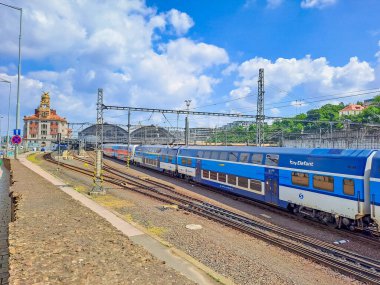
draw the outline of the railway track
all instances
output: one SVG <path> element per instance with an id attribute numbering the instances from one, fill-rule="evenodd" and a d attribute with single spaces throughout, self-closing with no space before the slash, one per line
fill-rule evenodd
<path id="1" fill-rule="evenodd" d="M 324 224 L 321 222 L 306 216 L 295 215 L 284 209 L 279 208 L 275 206 L 243 197 L 236 194 L 229 193 L 225 191 L 214 188 L 203 184 L 198 183 L 194 181 L 187 181 L 191 184 L 226 197 L 230 198 L 230 199 L 253 205 L 256 207 L 285 216 L 290 219 L 302 222 L 312 223 L 314 227 L 317 227 L 321 229 L 326 229 L 327 226 L 330 231 L 336 232 L 338 234 L 343 234 L 349 238 L 358 239 L 364 242 L 372 244 L 380 249 L 380 238 L 377 234 L 373 235 L 372 233 L 368 232 L 354 232 L 347 229 L 342 228 L 338 229 L 335 225 L 327 224 L 329 225 Z M 160 173 L 161 175 L 165 175 L 173 179 L 183 182 L 184 180 L 180 178 L 170 175 L 167 173 Z M 139 166 L 150 171 L 157 172 L 156 170 L 142 166 Z M 113 158 L 107 157 L 107 159 L 113 161 L 120 162 L 120 160 Z"/>
<path id="2" fill-rule="evenodd" d="M 144 179 L 127 174 L 108 166 L 103 169 L 109 174 L 104 174 L 104 181 L 117 185 L 125 189 L 132 190 L 159 200 L 163 202 L 177 205 L 181 209 L 199 215 L 265 241 L 320 263 L 362 281 L 373 284 L 380 284 L 380 261 L 361 255 L 309 237 L 271 224 L 264 221 L 250 218 L 237 214 L 217 206 L 207 203 L 184 194 L 176 192 L 174 187 L 157 181 Z M 93 176 L 93 171 L 61 162 L 61 166 L 88 175 Z M 46 155 L 45 159 L 50 161 L 56 163 L 54 159 Z M 81 160 L 87 163 L 91 162 L 87 160 Z"/>

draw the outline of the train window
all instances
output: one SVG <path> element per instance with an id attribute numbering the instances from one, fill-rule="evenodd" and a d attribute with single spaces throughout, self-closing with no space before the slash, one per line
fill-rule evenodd
<path id="1" fill-rule="evenodd" d="M 228 175 L 228 183 L 234 185 L 236 185 L 236 181 L 237 177 L 234 175 Z"/>
<path id="2" fill-rule="evenodd" d="M 203 151 L 198 151 L 197 156 L 198 157 L 202 158 L 203 156 Z"/>
<path id="3" fill-rule="evenodd" d="M 217 180 L 217 172 L 210 171 L 210 179 L 215 180 Z"/>
<path id="4" fill-rule="evenodd" d="M 211 154 L 211 159 L 213 159 L 218 160 L 219 156 L 219 152 L 217 151 L 212 151 Z"/>
<path id="5" fill-rule="evenodd" d="M 279 162 L 279 155 L 277 154 L 267 154 L 266 156 L 265 163 L 266 165 L 273 166 L 277 166 Z"/>
<path id="6" fill-rule="evenodd" d="M 202 170 L 202 177 L 205 178 L 209 178 L 210 174 L 210 171 L 204 170 Z"/>
<path id="7" fill-rule="evenodd" d="M 256 191 L 260 191 L 261 193 L 262 189 L 262 185 L 261 181 L 252 179 L 250 181 L 250 189 Z"/>
<path id="8" fill-rule="evenodd" d="M 248 188 L 248 178 L 242 177 L 238 177 L 238 185 L 239 187 Z"/>
<path id="9" fill-rule="evenodd" d="M 162 161 L 166 161 L 167 156 L 165 155 L 161 155 L 161 159 Z"/>
<path id="10" fill-rule="evenodd" d="M 313 184 L 314 188 L 329 191 L 334 191 L 334 178 L 329 176 L 314 175 L 313 178 Z"/>
<path id="11" fill-rule="evenodd" d="M 227 178 L 226 174 L 222 173 L 219 173 L 218 176 L 218 181 L 223 182 L 225 183 Z"/>
<path id="12" fill-rule="evenodd" d="M 252 163 L 257 164 L 262 164 L 263 156 L 263 154 L 253 154 L 252 157 Z"/>
<path id="13" fill-rule="evenodd" d="M 181 160 L 181 164 L 183 165 L 187 165 L 187 158 L 182 157 Z"/>
<path id="14" fill-rule="evenodd" d="M 304 186 L 308 187 L 309 185 L 309 175 L 306 173 L 296 172 L 292 172 L 292 184 L 295 185 Z"/>
<path id="15" fill-rule="evenodd" d="M 343 186 L 344 194 L 349 195 L 354 195 L 355 190 L 354 181 L 355 180 L 349 179 L 343 179 Z"/>
<path id="16" fill-rule="evenodd" d="M 211 152 L 209 151 L 205 151 L 204 154 L 204 158 L 210 158 Z"/>
<path id="17" fill-rule="evenodd" d="M 192 165 L 192 160 L 193 159 L 189 158 L 187 160 L 187 165 L 190 166 Z"/>
<path id="18" fill-rule="evenodd" d="M 228 152 L 221 152 L 220 155 L 219 159 L 222 160 L 227 160 L 228 154 Z"/>
<path id="19" fill-rule="evenodd" d="M 238 159 L 238 153 L 236 152 L 229 152 L 229 155 L 228 160 L 231 161 L 237 161 Z"/>
<path id="20" fill-rule="evenodd" d="M 248 162 L 249 154 L 250 153 L 240 153 L 240 157 L 239 161 L 244 163 Z"/>

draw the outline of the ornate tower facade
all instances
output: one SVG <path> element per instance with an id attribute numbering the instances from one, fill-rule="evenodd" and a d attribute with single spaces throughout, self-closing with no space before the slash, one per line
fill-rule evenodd
<path id="1" fill-rule="evenodd" d="M 38 109 L 39 113 L 39 117 L 42 118 L 46 118 L 50 116 L 50 96 L 48 92 L 44 92 L 41 97 L 41 99 L 40 104 Z"/>
<path id="2" fill-rule="evenodd" d="M 40 103 L 37 109 L 35 109 L 35 114 L 30 116 L 24 116 L 24 138 L 27 142 L 28 148 L 43 149 L 41 148 L 48 149 L 56 142 L 58 138 L 58 134 L 61 134 L 61 139 L 63 140 L 69 137 L 70 132 L 66 118 L 58 116 L 55 109 L 51 109 L 51 100 L 50 96 L 48 92 L 42 92 Z"/>

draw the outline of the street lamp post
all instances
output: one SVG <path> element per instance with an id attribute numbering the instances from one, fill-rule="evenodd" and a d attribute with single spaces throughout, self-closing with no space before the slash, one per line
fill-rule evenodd
<path id="1" fill-rule="evenodd" d="M 188 120 L 189 113 L 188 113 L 187 113 L 186 117 L 185 128 L 185 145 L 188 146 L 189 144 L 190 135 L 189 128 L 189 118 Z M 189 112 L 189 107 L 191 103 L 191 100 L 185 100 L 186 105 L 187 107 L 187 111 Z"/>
<path id="2" fill-rule="evenodd" d="M 11 94 L 12 86 L 11 81 L 10 81 L 0 78 L 0 82 L 8 83 L 9 85 L 8 105 L 8 113 L 7 124 L 6 141 L 6 156 L 4 157 L 8 157 L 9 143 L 9 136 L 10 118 L 10 110 Z"/>
<path id="3" fill-rule="evenodd" d="M 22 25 L 22 8 L 21 8 L 3 3 L 0 2 L 0 6 L 1 5 L 20 11 L 19 34 L 19 39 L 18 60 L 18 70 L 17 91 L 17 95 L 16 114 L 16 129 L 19 129 L 20 125 L 20 86 L 21 66 L 21 45 Z M 18 145 L 16 145 L 15 148 L 14 158 L 17 159 L 18 155 Z"/>

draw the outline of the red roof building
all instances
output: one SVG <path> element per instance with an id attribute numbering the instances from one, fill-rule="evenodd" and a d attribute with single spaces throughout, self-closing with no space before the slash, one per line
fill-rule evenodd
<path id="1" fill-rule="evenodd" d="M 68 128 L 68 124 L 66 118 L 59 116 L 56 112 L 56 110 L 50 108 L 50 96 L 48 92 L 44 92 L 41 96 L 40 106 L 36 109 L 34 114 L 30 116 L 24 116 L 24 138 L 28 143 L 29 148 L 48 148 L 51 146 L 51 142 L 57 141 L 58 134 L 60 133 L 62 140 L 66 138 L 70 135 L 70 131 Z"/>
<path id="2" fill-rule="evenodd" d="M 350 104 L 344 108 L 343 109 L 339 111 L 339 116 L 348 115 L 357 115 L 361 113 L 361 112 L 366 108 L 360 105 L 352 104 Z"/>

